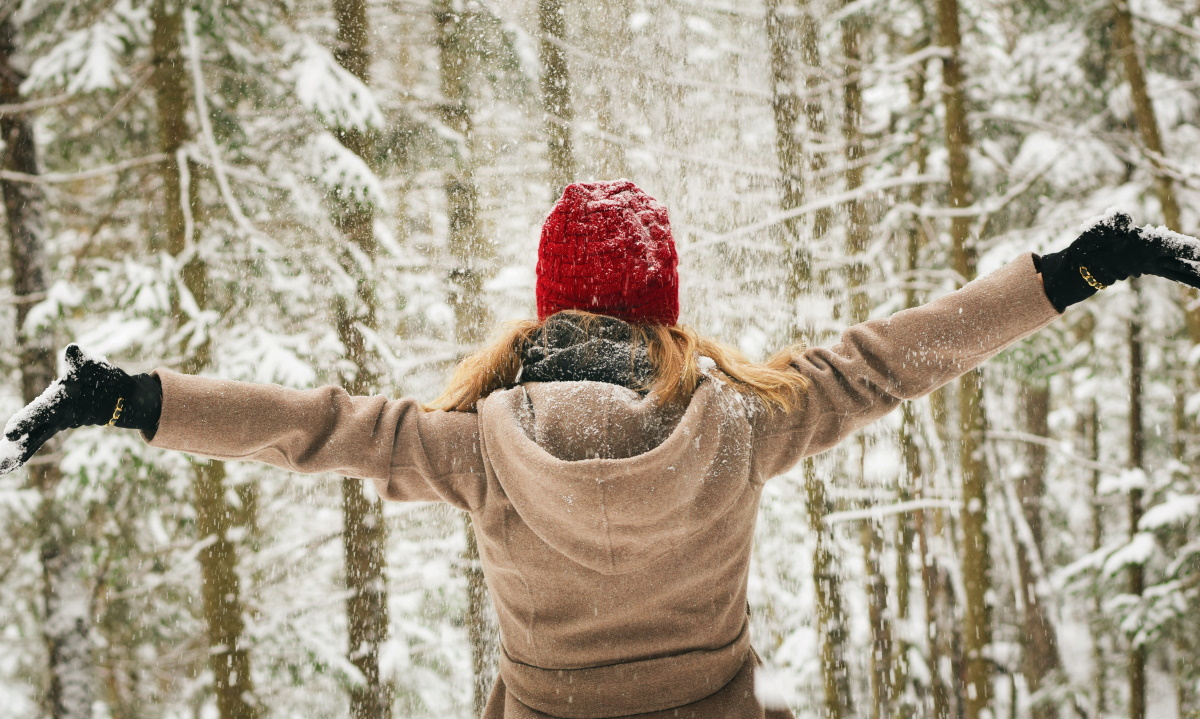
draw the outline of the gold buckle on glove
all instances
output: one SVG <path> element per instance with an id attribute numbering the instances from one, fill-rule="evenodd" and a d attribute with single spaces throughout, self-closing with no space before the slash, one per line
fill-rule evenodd
<path id="1" fill-rule="evenodd" d="M 110 427 L 114 426 L 115 422 L 120 418 L 123 410 L 123 397 L 119 397 L 116 403 L 112 417 L 105 426 Z"/>
<path id="2" fill-rule="evenodd" d="M 1079 271 L 1084 280 L 1092 287 L 1098 290 L 1105 290 L 1108 286 L 1103 284 L 1096 280 L 1085 266 L 1080 266 Z"/>

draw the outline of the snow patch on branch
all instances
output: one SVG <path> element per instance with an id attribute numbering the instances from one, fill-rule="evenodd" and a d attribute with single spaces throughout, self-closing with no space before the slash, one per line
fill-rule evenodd
<path id="1" fill-rule="evenodd" d="M 1150 508 L 1140 519 L 1138 525 L 1139 530 L 1146 532 L 1181 524 L 1200 513 L 1200 496 L 1194 495 L 1172 496 L 1165 502 Z"/>
<path id="2" fill-rule="evenodd" d="M 65 87 L 68 94 L 79 94 L 102 90 L 111 90 L 130 83 L 130 78 L 121 66 L 119 57 L 126 52 L 126 47 L 144 42 L 148 34 L 149 6 L 135 8 L 129 0 L 120 0 L 111 11 L 83 29 L 67 33 L 61 41 L 32 63 L 28 78 L 21 84 L 22 93 L 31 94 L 42 87 Z"/>
<path id="3" fill-rule="evenodd" d="M 1145 489 L 1148 485 L 1148 478 L 1144 470 L 1137 468 L 1127 468 L 1117 475 L 1105 475 L 1098 484 L 1097 491 L 1100 495 L 1117 494 L 1126 494 L 1133 490 Z"/>
<path id="4" fill-rule="evenodd" d="M 1140 531 L 1132 540 L 1111 554 L 1103 565 L 1103 575 L 1112 576 L 1128 566 L 1145 564 L 1153 554 L 1156 544 L 1153 535 Z"/>
<path id="5" fill-rule="evenodd" d="M 386 205 L 382 184 L 377 176 L 359 156 L 344 146 L 330 132 L 323 132 L 316 137 L 313 143 L 313 174 L 319 182 L 341 199 L 355 201 L 381 208 Z"/>
<path id="6" fill-rule="evenodd" d="M 368 86 L 340 65 L 328 50 L 310 39 L 306 39 L 298 51 L 298 58 L 290 70 L 294 77 L 297 97 L 304 106 L 319 116 L 324 123 L 333 127 L 363 131 L 384 126 L 384 118 L 377 101 Z"/>

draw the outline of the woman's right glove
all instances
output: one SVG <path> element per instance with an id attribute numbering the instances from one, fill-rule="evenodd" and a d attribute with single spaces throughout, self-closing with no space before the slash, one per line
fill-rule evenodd
<path id="1" fill-rule="evenodd" d="M 1200 288 L 1200 240 L 1161 228 L 1136 228 L 1128 214 L 1110 209 L 1106 214 L 1092 222 L 1072 244 L 1064 250 L 1042 256 L 1038 268 L 1042 274 L 1047 297 L 1060 312 L 1118 281 L 1146 274 L 1160 276 L 1195 287 Z"/>
<path id="2" fill-rule="evenodd" d="M 161 384 L 157 377 L 146 374 L 132 376 L 103 360 L 87 356 L 78 345 L 71 343 L 66 348 L 64 354 L 68 372 L 57 379 L 36 399 L 11 418 L 5 427 L 4 438 L 0 442 L 0 474 L 5 474 L 22 466 L 43 444 L 60 431 L 85 425 L 105 425 L 143 430 L 152 435 L 156 431 L 161 410 Z"/>

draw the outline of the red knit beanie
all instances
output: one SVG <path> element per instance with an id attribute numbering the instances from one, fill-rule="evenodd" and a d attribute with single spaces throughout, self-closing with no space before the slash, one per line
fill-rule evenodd
<path id="1" fill-rule="evenodd" d="M 538 254 L 536 295 L 539 320 L 563 310 L 576 309 L 616 317 L 632 323 L 675 324 L 679 317 L 677 259 L 666 207 L 627 180 L 569 184 L 543 224 Z"/>

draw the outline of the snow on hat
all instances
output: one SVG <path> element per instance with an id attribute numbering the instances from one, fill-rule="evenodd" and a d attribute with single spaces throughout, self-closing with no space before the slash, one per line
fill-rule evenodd
<path id="1" fill-rule="evenodd" d="M 615 317 L 634 323 L 676 324 L 678 317 L 678 259 L 665 205 L 652 198 L 628 180 L 569 184 L 543 224 L 538 254 L 536 296 L 539 320 L 563 310 L 577 309 Z"/>

